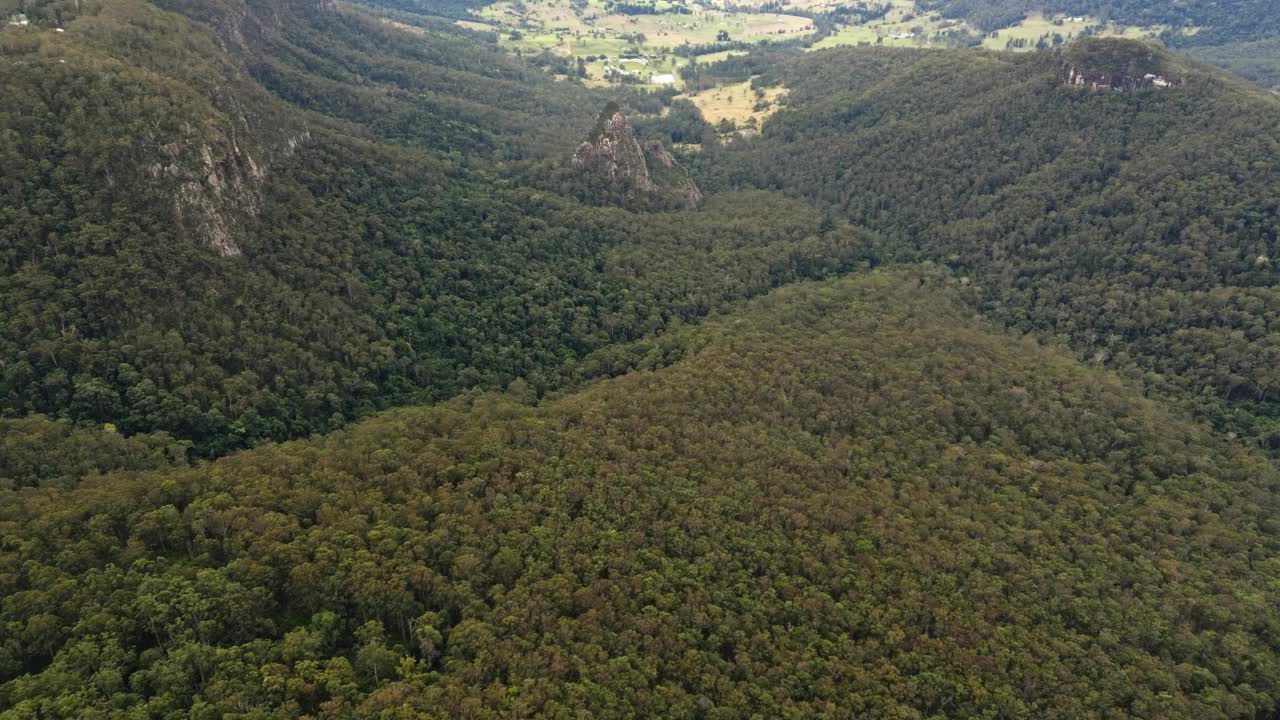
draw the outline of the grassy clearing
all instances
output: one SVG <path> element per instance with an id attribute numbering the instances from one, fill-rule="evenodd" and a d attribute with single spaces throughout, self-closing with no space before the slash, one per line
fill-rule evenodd
<path id="1" fill-rule="evenodd" d="M 730 50 L 702 55 L 697 57 L 699 64 L 710 64 L 733 57 L 747 54 L 747 51 L 739 50 Z"/>
<path id="2" fill-rule="evenodd" d="M 425 31 L 420 28 L 386 18 L 382 18 L 381 21 L 384 24 L 409 33 L 421 36 L 425 35 Z"/>
<path id="3" fill-rule="evenodd" d="M 587 63 L 588 79 L 600 84 L 605 84 L 605 67 L 611 65 L 623 68 L 641 78 L 647 78 L 655 75 L 670 74 L 675 77 L 677 86 L 681 85 L 679 77 L 679 70 L 687 64 L 687 60 L 673 56 L 651 57 L 645 63 L 618 61 L 615 53 L 609 62 L 599 61 Z"/>
<path id="4" fill-rule="evenodd" d="M 466 29 L 485 32 L 492 32 L 500 30 L 496 26 L 487 23 L 463 20 L 458 20 L 454 23 Z"/>
<path id="5" fill-rule="evenodd" d="M 848 0 L 783 0 L 781 3 L 782 11 L 786 13 L 792 10 L 816 11 L 829 10 L 842 5 L 852 5 L 866 7 L 877 3 L 873 2 L 848 2 Z M 716 7 L 723 8 L 729 5 L 740 7 L 759 8 L 771 3 L 772 0 L 712 0 L 709 4 Z"/>
<path id="6" fill-rule="evenodd" d="M 657 0 L 658 15 L 627 15 L 609 12 L 605 0 L 593 0 L 575 5 L 569 0 L 501 0 L 476 12 L 476 22 L 460 21 L 463 26 L 496 31 L 503 47 L 529 55 L 547 51 L 571 58 L 592 59 L 586 63 L 587 83 L 605 86 L 607 68 L 621 68 L 641 79 L 671 73 L 680 88 L 679 72 L 688 59 L 676 57 L 670 52 L 678 46 L 713 44 L 726 35 L 733 41 L 760 41 L 802 37 L 815 31 L 811 19 L 785 13 L 786 8 L 820 9 L 846 0 L 784 0 L 784 13 L 724 10 L 731 0 L 709 0 L 706 4 L 690 4 L 669 0 Z M 814 45 L 815 50 L 844 45 L 876 45 L 894 47 L 943 47 L 954 43 L 954 33 L 978 34 L 965 22 L 943 18 L 936 12 L 916 14 L 913 3 L 899 2 L 883 17 L 868 23 L 843 27 Z M 1093 18 L 1032 14 L 1016 25 L 985 36 L 983 46 L 992 49 L 1033 49 L 1040 38 L 1061 35 L 1064 41 L 1080 36 L 1088 28 L 1099 34 L 1136 38 L 1156 36 L 1163 28 L 1142 28 L 1100 24 Z M 741 108 L 745 94 L 735 103 L 705 99 L 714 115 L 744 121 L 757 114 Z M 742 51 L 728 51 L 700 57 L 699 62 L 714 62 Z M 621 62 L 620 56 L 646 55 L 644 64 Z M 746 7 L 762 8 L 767 0 L 746 0 Z M 744 0 L 732 0 L 733 7 L 744 8 Z M 665 12 L 679 6 L 689 12 Z"/>
<path id="7" fill-rule="evenodd" d="M 722 31 L 734 40 L 760 40 L 793 37 L 813 32 L 813 22 L 807 18 L 788 14 L 756 12 L 729 12 L 687 4 L 688 13 L 665 12 L 653 15 L 627 15 L 607 12 L 601 0 L 593 0 L 584 6 L 575 7 L 567 0 L 535 0 L 519 3 L 503 0 L 476 11 L 477 20 L 492 26 L 504 35 L 504 44 L 514 49 L 538 51 L 548 49 L 569 56 L 616 54 L 624 49 L 626 39 L 644 36 L 640 44 L 650 49 L 672 48 L 686 44 L 708 44 L 716 42 Z M 672 3 L 658 2 L 658 10 L 671 9 Z"/>
<path id="8" fill-rule="evenodd" d="M 938 42 L 937 35 L 948 31 L 961 31 L 976 34 L 976 30 L 962 21 L 948 20 L 935 13 L 912 15 L 904 8 L 895 7 L 885 18 L 862 25 L 846 26 L 815 44 L 812 49 L 861 44 L 906 47 L 934 47 L 946 44 Z M 1080 36 L 1090 27 L 1098 35 L 1132 38 L 1151 38 L 1159 35 L 1165 28 L 1160 26 L 1148 27 L 1123 26 L 1114 23 L 1102 24 L 1096 18 L 1059 15 L 1050 17 L 1033 12 L 1016 25 L 996 31 L 983 39 L 982 46 L 989 49 L 1033 50 L 1040 38 L 1047 38 L 1051 44 L 1055 33 L 1061 36 L 1064 42 Z"/>
<path id="9" fill-rule="evenodd" d="M 751 41 L 803 36 L 814 31 L 813 21 L 805 17 L 776 13 L 754 12 L 729 12 L 699 5 L 682 5 L 688 12 L 662 12 L 676 6 L 667 0 L 657 0 L 658 15 L 627 15 L 607 12 L 604 0 L 592 0 L 575 6 L 568 0 L 531 0 L 527 2 L 502 0 L 475 11 L 476 20 L 459 24 L 498 32 L 501 46 L 515 52 L 534 54 L 549 51 L 566 57 L 584 59 L 588 84 L 606 85 L 606 68 L 621 68 L 644 80 L 655 75 L 672 74 L 680 87 L 679 72 L 689 60 L 672 55 L 672 49 L 686 44 L 701 45 L 717 43 L 725 33 L 733 41 Z M 727 51 L 701 57 L 699 61 L 712 62 L 742 51 Z M 645 63 L 624 62 L 619 58 L 644 55 Z"/>
<path id="10" fill-rule="evenodd" d="M 644 34 L 646 44 L 663 47 L 674 47 L 685 44 L 714 44 L 720 32 L 727 32 L 730 38 L 736 40 L 750 40 L 777 39 L 802 35 L 814 31 L 813 22 L 807 18 L 773 13 L 728 13 L 717 11 L 702 11 L 686 14 L 624 16 L 626 15 L 607 15 L 597 20 L 595 25 L 618 35 Z"/>
<path id="11" fill-rule="evenodd" d="M 851 26 L 843 28 L 815 43 L 810 49 L 817 50 L 847 45 L 876 44 L 879 38 L 883 45 L 883 36 L 870 27 L 862 26 Z"/>
<path id="12" fill-rule="evenodd" d="M 948 31 L 973 32 L 972 28 L 962 21 L 947 19 L 935 12 L 916 15 L 910 11 L 910 6 L 895 6 L 885 17 L 865 24 L 845 26 L 814 45 L 812 49 L 816 50 L 844 45 L 868 44 L 895 47 L 928 47 L 937 45 L 933 39 L 936 34 Z"/>
<path id="13" fill-rule="evenodd" d="M 1101 23 L 1098 19 L 1085 16 L 1060 16 L 1046 17 L 1038 13 L 1033 13 L 1017 25 L 994 32 L 983 41 L 983 47 L 994 49 L 1033 50 L 1040 39 L 1047 36 L 1051 40 L 1056 33 L 1066 41 L 1081 36 L 1087 28 L 1094 27 L 1094 34 L 1134 39 L 1157 37 L 1165 27 L 1146 27 L 1126 26 L 1113 23 Z M 1023 42 L 1024 47 L 1009 47 L 1010 40 Z"/>
<path id="14" fill-rule="evenodd" d="M 699 109 L 706 120 L 714 124 L 723 119 L 733 120 L 739 128 L 744 127 L 753 117 L 758 125 L 779 108 L 778 99 L 786 92 L 784 88 L 768 88 L 757 91 L 751 88 L 749 80 L 741 83 L 729 84 L 697 93 L 679 96 L 693 102 Z M 760 109 L 755 109 L 762 103 L 767 106 Z"/>

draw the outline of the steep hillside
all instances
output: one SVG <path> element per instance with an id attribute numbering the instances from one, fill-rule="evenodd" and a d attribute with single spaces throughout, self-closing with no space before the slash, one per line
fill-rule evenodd
<path id="1" fill-rule="evenodd" d="M 243 65 L 222 49 L 216 36 L 147 3 L 126 1 L 115 3 L 85 2 L 78 13 L 50 16 L 45 24 L 0 32 L 1 70 L 7 101 L 2 115 L 5 206 L 3 245 L 6 271 L 31 257 L 39 246 L 57 253 L 64 237 L 83 227 L 100 227 L 98 243 L 112 243 L 118 235 L 132 233 L 180 234 L 210 247 L 222 257 L 240 254 L 247 226 L 261 209 L 263 186 L 272 169 L 309 137 L 304 123 L 243 74 Z M 59 20 L 69 20 L 64 32 L 57 32 Z M 121 228 L 131 222 L 142 227 Z M 162 212 L 139 212 L 148 207 Z"/>
<path id="2" fill-rule="evenodd" d="M 984 311 L 1022 330 L 1059 336 L 1086 359 L 1138 370 L 1150 389 L 1192 402 L 1220 427 L 1280 449 L 1280 290 L 1279 247 L 1280 165 L 1264 160 L 1280 153 L 1280 99 L 1152 46 L 1126 41 L 1093 41 L 1056 53 L 1033 54 L 886 52 L 868 48 L 814 53 L 771 69 L 769 77 L 788 87 L 788 107 L 768 120 L 758 141 L 703 154 L 699 178 L 704 188 L 761 187 L 804 196 L 880 233 L 883 255 L 943 262 L 976 284 Z"/>
<path id="3" fill-rule="evenodd" d="M 651 140 L 641 144 L 628 118 L 616 103 L 610 102 L 602 111 L 589 135 L 576 148 L 572 160 L 573 167 L 586 173 L 596 182 L 621 185 L 624 192 L 660 196 L 676 207 L 696 210 L 703 200 L 703 196 L 686 171 L 672 156 L 660 140 Z"/>
<path id="4" fill-rule="evenodd" d="M 1203 60 L 1225 68 L 1260 85 L 1273 91 L 1280 91 L 1280 37 L 1262 40 L 1225 44 L 1225 45 L 1190 48 L 1186 51 Z"/>
<path id="5" fill-rule="evenodd" d="M 854 268 L 860 244 L 848 228 L 833 228 L 801 203 L 726 197 L 719 206 L 754 223 L 729 225 L 710 215 L 649 215 L 585 206 L 556 189 L 529 190 L 530 162 L 567 162 L 605 98 L 507 56 L 478 36 L 425 19 L 395 27 L 357 8 L 299 0 L 245 3 L 232 0 L 85 2 L 73 13 L 46 3 L 31 27 L 0 31 L 0 82 L 13 100 L 0 111 L 0 415 L 39 413 L 131 433 L 163 432 L 207 455 L 328 430 L 384 407 L 527 379 L 539 394 L 573 377 L 576 360 L 612 342 L 634 340 L 784 282 Z M 614 258 L 669 252 L 672 244 L 689 249 L 669 277 L 656 278 L 621 267 Z M 709 266 L 719 269 L 713 283 L 698 273 Z"/>
<path id="6" fill-rule="evenodd" d="M 1151 44 L 1091 40 L 1050 53 L 782 51 L 705 63 L 697 77 L 787 88 L 758 137 L 720 143 L 690 102 L 624 88 L 610 93 L 501 52 L 493 38 L 429 16 L 322 0 L 0 0 L 28 18 L 0 28 L 0 562 L 0 719 L 772 718 L 1273 720 L 1280 711 L 1280 470 L 1264 451 L 1280 451 L 1280 100 Z M 380 4 L 457 15 L 471 0 L 398 0 Z M 701 139 L 676 162 L 669 146 Z"/>
<path id="7" fill-rule="evenodd" d="M 783 289 L 682 339 L 683 361 L 603 382 L 535 408 L 516 396 L 470 396 L 440 407 L 395 411 L 322 439 L 259 449 L 188 471 L 112 475 L 70 491 L 24 490 L 0 506 L 0 607 L 7 632 L 0 650 L 0 718 L 89 718 L 114 708 L 159 717 L 648 717 L 1263 718 L 1280 702 L 1276 472 L 1261 460 L 1219 442 L 1110 375 L 976 320 L 943 275 L 896 273 Z"/>

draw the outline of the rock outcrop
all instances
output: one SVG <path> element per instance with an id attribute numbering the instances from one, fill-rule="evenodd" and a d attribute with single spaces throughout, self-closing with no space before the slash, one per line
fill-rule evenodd
<path id="1" fill-rule="evenodd" d="M 701 205 L 703 195 L 686 171 L 667 150 L 661 141 L 653 140 L 644 145 L 645 156 L 653 167 L 650 176 L 658 186 L 668 186 L 670 191 L 677 193 L 685 206 L 693 210 Z"/>
<path id="2" fill-rule="evenodd" d="M 1132 91 L 1145 88 L 1167 88 L 1181 86 L 1184 82 L 1181 78 L 1164 76 L 1153 72 L 1138 74 L 1098 72 L 1072 64 L 1063 64 L 1061 72 L 1061 79 L 1065 85 L 1074 89 L 1128 91 Z"/>
<path id="3" fill-rule="evenodd" d="M 183 38 L 193 53 L 200 53 L 206 60 L 197 75 L 184 67 L 168 68 L 148 65 L 149 59 L 122 52 L 125 58 L 161 75 L 169 75 L 193 92 L 182 96 L 185 102 L 147 126 L 153 129 L 140 138 L 143 179 L 149 197 L 166 197 L 171 205 L 174 224 L 182 236 L 207 245 L 224 257 L 240 256 L 251 225 L 264 204 L 263 188 L 273 166 L 299 151 L 311 138 L 305 119 L 261 87 L 252 77 L 249 68 L 258 61 L 260 49 L 278 35 L 301 13 L 327 12 L 329 0 L 279 0 L 257 3 L 244 0 L 210 3 L 193 0 L 163 0 L 164 7 L 187 17 L 193 24 Z"/>
<path id="4" fill-rule="evenodd" d="M 262 186 L 272 162 L 287 157 L 310 138 L 310 132 L 304 128 L 270 146 L 255 145 L 253 149 L 243 147 L 233 139 L 224 137 L 206 143 L 169 142 L 159 147 L 162 160 L 146 168 L 150 177 L 172 187 L 174 222 L 187 235 L 205 243 L 225 258 L 240 255 L 246 224 L 259 214 L 262 204 Z"/>
<path id="5" fill-rule="evenodd" d="M 574 154 L 573 165 L 614 181 L 621 179 L 629 180 L 638 190 L 651 191 L 656 189 L 648 171 L 645 155 L 629 121 L 616 104 L 610 102 L 599 116 L 595 127 L 587 139 L 579 145 Z"/>
<path id="6" fill-rule="evenodd" d="M 1059 56 L 1059 81 L 1067 87 L 1080 90 L 1129 92 L 1149 88 L 1162 89 L 1182 86 L 1185 81 L 1164 50 L 1138 41 L 1114 39 L 1088 38 L 1075 43 Z"/>
<path id="7" fill-rule="evenodd" d="M 576 149 L 573 158 L 573 166 L 615 183 L 620 182 L 629 184 L 634 190 L 645 193 L 657 193 L 671 197 L 684 207 L 694 209 L 701 204 L 703 196 L 684 168 L 674 158 L 660 141 L 649 141 L 642 145 L 637 138 L 631 123 L 615 102 L 610 102 L 601 113 L 591 133 Z"/>

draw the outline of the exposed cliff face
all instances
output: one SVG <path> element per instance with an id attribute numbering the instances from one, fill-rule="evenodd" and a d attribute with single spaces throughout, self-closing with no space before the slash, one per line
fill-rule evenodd
<path id="1" fill-rule="evenodd" d="M 685 170 L 667 150 L 661 141 L 653 140 L 644 145 L 645 154 L 651 168 L 651 176 L 658 185 L 667 187 L 673 192 L 677 193 L 686 207 L 694 209 L 700 206 L 704 196 Z"/>
<path id="2" fill-rule="evenodd" d="M 1095 71 L 1073 64 L 1063 64 L 1060 75 L 1062 82 L 1069 87 L 1097 91 L 1101 90 L 1130 91 L 1146 88 L 1156 88 L 1160 89 L 1180 86 L 1184 84 L 1183 78 L 1165 76 L 1152 72 L 1139 74 L 1117 73 L 1108 73 L 1104 71 Z"/>
<path id="3" fill-rule="evenodd" d="M 574 166 L 615 182 L 626 182 L 640 192 L 670 194 L 683 205 L 693 210 L 700 204 L 703 196 L 688 174 L 659 141 L 651 141 L 642 146 L 636 137 L 631 124 L 619 107 L 611 102 L 605 108 L 588 138 L 577 147 L 573 157 Z"/>
<path id="4" fill-rule="evenodd" d="M 1092 38 L 1078 41 L 1059 56 L 1059 81 L 1070 88 L 1095 91 L 1133 91 L 1148 88 L 1164 89 L 1181 86 L 1185 81 L 1180 71 L 1170 60 L 1165 51 L 1142 42 L 1126 40 Z"/>
<path id="5" fill-rule="evenodd" d="M 273 164 L 293 154 L 311 138 L 304 121 L 252 79 L 248 69 L 265 41 L 282 30 L 297 14 L 334 11 L 328 0 L 275 0 L 268 2 L 181 0 L 157 0 L 156 4 L 187 19 L 181 52 L 200 58 L 198 62 L 176 57 L 167 62 L 121 53 L 124 61 L 133 62 L 162 77 L 162 82 L 177 81 L 187 90 L 180 110 L 171 110 L 167 119 L 151 124 L 154 129 L 138 139 L 140 146 L 148 148 L 141 166 L 153 197 L 168 197 L 176 227 L 183 236 L 208 245 L 223 257 L 240 255 L 250 221 L 262 210 L 263 186 Z M 136 22 L 134 16 L 122 17 L 121 22 Z M 178 23 L 157 16 L 156 22 Z M 111 51 L 120 52 L 118 45 L 111 44 Z"/>
<path id="6" fill-rule="evenodd" d="M 573 165 L 612 180 L 628 179 L 638 190 L 651 191 L 657 189 L 650 176 L 644 154 L 629 121 L 615 103 L 609 103 L 601 114 L 594 129 L 586 141 L 580 144 L 574 154 Z"/>
<path id="7" fill-rule="evenodd" d="M 208 245 L 224 257 L 239 256 L 247 223 L 260 212 L 262 204 L 262 187 L 272 163 L 289 155 L 310 138 L 309 130 L 300 129 L 292 136 L 271 145 L 244 149 L 233 139 L 222 137 L 206 143 L 172 142 L 159 146 L 161 161 L 147 167 L 147 174 L 155 180 L 170 184 L 175 224 L 184 234 Z"/>

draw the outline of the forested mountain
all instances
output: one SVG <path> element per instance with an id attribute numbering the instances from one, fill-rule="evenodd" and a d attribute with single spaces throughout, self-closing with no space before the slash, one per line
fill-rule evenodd
<path id="1" fill-rule="evenodd" d="M 894 718 L 1267 720 L 1280 714 L 1280 369 L 1280 117 L 1277 97 L 1151 44 L 1094 40 L 1027 55 L 855 48 L 809 53 L 792 46 L 700 65 L 699 79 L 785 87 L 758 137 L 720 139 L 691 102 L 671 93 L 587 87 L 554 58 L 509 56 L 487 35 L 415 11 L 457 16 L 469 2 L 362 5 L 316 0 L 0 0 L 0 12 L 23 11 L 0 34 L 0 720 L 71 718 Z"/>
<path id="2" fill-rule="evenodd" d="M 400 15 L 396 25 L 352 7 L 295 0 L 248 5 L 230 0 L 29 3 L 35 26 L 1 34 L 3 84 L 13 101 L 0 117 L 5 178 L 0 203 L 0 413 L 38 413 L 190 441 L 202 456 L 325 430 L 386 407 L 527 379 L 539 394 L 573 379 L 579 359 L 611 342 L 635 340 L 790 279 L 820 276 L 875 256 L 851 251 L 851 234 L 801 205 L 747 209 L 755 222 L 726 229 L 717 213 L 665 214 L 599 208 L 610 192 L 565 169 L 565 160 L 593 122 L 605 96 L 508 57 L 480 36 L 423 16 Z M 1086 232 L 1050 198 L 1004 200 L 1048 185 L 1086 214 L 1156 243 L 1146 275 L 1178 274 L 1181 289 L 1213 299 L 1188 304 L 1164 283 L 1095 321 L 1036 300 L 1046 284 L 1000 302 L 1023 328 L 1069 334 L 1082 352 L 1138 356 L 1160 384 L 1184 382 L 1249 412 L 1217 421 L 1249 436 L 1269 437 L 1269 360 L 1242 359 L 1243 342 L 1269 334 L 1253 321 L 1268 307 L 1271 165 L 1253 162 L 1271 152 L 1272 106 L 1215 75 L 1156 56 L 1193 80 L 1175 93 L 1090 98 L 1055 86 L 1061 58 L 892 54 L 853 51 L 794 57 L 781 65 L 796 108 L 771 122 L 762 143 L 707 153 L 704 170 L 717 188 L 757 186 L 845 204 L 853 220 L 884 233 L 893 257 L 907 241 L 934 245 L 925 255 L 971 271 L 979 232 L 1005 237 Z M 703 253 L 657 291 L 610 262 L 615 252 L 663 254 L 676 238 Z M 1172 256 L 1229 235 L 1233 257 L 1211 248 L 1202 271 Z M 1153 219 L 1181 237 L 1194 232 L 1209 239 L 1169 243 L 1142 229 Z M 1020 226 L 1029 213 L 1050 209 L 1061 219 L 1036 230 Z M 1107 322 L 1137 314 L 1164 327 L 1118 328 Z M 721 267 L 723 290 L 703 286 L 703 263 Z M 1119 208 L 1120 186 L 1144 192 L 1143 183 L 1163 186 Z M 1141 258 L 1108 242 L 1097 250 L 1124 264 Z M 810 125 L 840 138 L 787 141 Z M 632 94 L 622 101 L 652 111 L 662 103 Z M 1088 245 L 1075 237 L 1052 246 L 1078 254 Z M 1035 260 L 1033 273 L 1078 274 Z M 1221 193 L 1204 186 L 1206 176 L 1221 178 Z M 1058 131 L 1061 121 L 1076 129 L 1071 141 Z"/>
<path id="3" fill-rule="evenodd" d="M 395 411 L 319 440 L 272 446 L 184 471 L 112 474 L 70 491 L 27 490 L 0 506 L 0 592 L 7 636 L 0 650 L 0 718 L 88 718 L 129 707 L 148 717 L 672 717 L 1264 718 L 1280 701 L 1276 472 L 1267 462 L 1177 418 L 1110 374 L 974 319 L 958 283 L 939 273 L 895 272 L 781 290 L 674 342 L 675 365 L 602 382 L 536 407 L 519 395 L 471 395 L 438 407 Z"/>
<path id="4" fill-rule="evenodd" d="M 1026 331 L 1058 336 L 1083 358 L 1137 371 L 1152 390 L 1188 401 L 1220 427 L 1280 449 L 1280 304 L 1278 255 L 1280 164 L 1262 160 L 1280 153 L 1280 99 L 1150 45 L 1095 39 L 1059 53 L 1012 54 L 971 51 L 948 53 L 851 49 L 803 57 L 778 65 L 756 82 L 780 81 L 789 88 L 789 108 L 769 119 L 758 142 L 729 145 L 703 156 L 704 188 L 760 187 L 806 197 L 880 233 L 883 256 L 943 263 L 974 282 L 983 312 Z M 1070 86 L 1076 78 L 1102 79 L 1102 92 Z M 1151 76 L 1171 85 L 1140 87 Z"/>
<path id="5" fill-rule="evenodd" d="M 580 357 L 611 342 L 633 340 L 783 282 L 852 268 L 859 244 L 852 230 L 827 225 L 802 204 L 772 199 L 722 197 L 712 213 L 651 215 L 597 207 L 574 198 L 584 184 L 561 169 L 605 102 L 603 96 L 552 78 L 459 30 L 426 20 L 406 32 L 354 8 L 293 3 L 169 2 L 172 12 L 139 0 L 86 3 L 59 34 L 49 26 L 4 32 L 0 80 L 10 101 L 0 113 L 4 188 L 0 198 L 0 411 L 9 415 L 35 413 L 115 426 L 124 433 L 164 431 L 206 455 L 325 430 L 392 404 L 447 397 L 469 386 L 501 387 L 522 377 L 539 392 L 563 383 Z M 646 271 L 667 262 L 673 244 L 688 250 L 662 278 Z"/>
<path id="6" fill-rule="evenodd" d="M 1185 47 L 1185 51 L 1200 59 L 1228 69 L 1237 74 L 1274 91 L 1280 91 L 1280 37 L 1268 39 L 1231 43 L 1217 46 Z"/>

